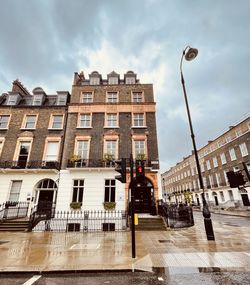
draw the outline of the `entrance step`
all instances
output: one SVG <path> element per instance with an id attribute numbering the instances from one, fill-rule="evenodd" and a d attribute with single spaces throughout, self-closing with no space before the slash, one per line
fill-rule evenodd
<path id="1" fill-rule="evenodd" d="M 158 216 L 141 216 L 141 213 L 138 218 L 138 225 L 135 225 L 135 230 L 138 231 L 165 231 L 166 229 L 166 227 L 162 217 Z"/>
<path id="2" fill-rule="evenodd" d="M 21 219 L 23 220 L 7 220 L 0 222 L 0 231 L 10 231 L 14 232 L 21 231 L 25 231 L 27 230 L 29 225 L 29 221 L 27 220 Z"/>

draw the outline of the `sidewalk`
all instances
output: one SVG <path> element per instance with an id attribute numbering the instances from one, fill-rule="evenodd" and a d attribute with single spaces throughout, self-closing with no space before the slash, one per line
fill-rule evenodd
<path id="1" fill-rule="evenodd" d="M 53 233 L 49 232 L 37 233 L 16 233 L 6 232 L 0 233 L 0 272 L 25 272 L 80 271 L 89 270 L 93 271 L 108 270 L 131 270 L 158 271 L 165 270 L 185 273 L 211 271 L 250 271 L 250 228 L 244 227 L 235 227 L 213 223 L 216 241 L 207 241 L 202 217 L 200 213 L 195 213 L 195 226 L 187 229 L 162 231 L 158 232 L 136 232 L 136 259 L 131 259 L 131 232 L 125 232 L 75 233 Z"/>

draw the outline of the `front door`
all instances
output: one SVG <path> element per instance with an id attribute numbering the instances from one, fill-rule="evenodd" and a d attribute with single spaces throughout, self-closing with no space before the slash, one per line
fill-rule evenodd
<path id="1" fill-rule="evenodd" d="M 37 207 L 37 211 L 41 213 L 48 212 L 46 211 L 51 211 L 53 202 L 54 191 L 52 190 L 40 190 L 39 193 L 39 198 Z"/>
<path id="2" fill-rule="evenodd" d="M 249 197 L 248 199 L 248 194 L 241 194 L 241 196 L 243 203 L 244 206 L 250 206 Z"/>
<path id="3" fill-rule="evenodd" d="M 135 213 L 150 213 L 151 207 L 151 188 L 149 187 L 135 187 Z"/>

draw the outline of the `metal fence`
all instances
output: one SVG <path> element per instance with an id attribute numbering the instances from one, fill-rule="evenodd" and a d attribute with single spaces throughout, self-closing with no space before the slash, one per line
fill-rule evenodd
<path id="1" fill-rule="evenodd" d="M 75 231 L 82 232 L 110 231 L 123 231 L 127 229 L 127 213 L 124 211 L 58 211 L 54 213 L 53 218 L 41 221 L 33 228 L 33 231 L 42 231 L 65 232 Z"/>
<path id="2" fill-rule="evenodd" d="M 165 221 L 170 228 L 179 228 L 190 227 L 194 225 L 194 223 L 192 207 L 180 204 L 178 205 L 169 205 L 163 204 L 162 207 L 162 215 Z"/>
<path id="3" fill-rule="evenodd" d="M 0 220 L 9 219 L 13 219 L 18 218 L 27 217 L 28 208 L 29 206 L 29 202 L 19 202 L 11 201 L 7 201 L 1 205 L 0 210 Z"/>

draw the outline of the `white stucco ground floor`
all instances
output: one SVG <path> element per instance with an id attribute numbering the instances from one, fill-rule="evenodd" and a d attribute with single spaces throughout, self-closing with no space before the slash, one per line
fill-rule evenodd
<path id="1" fill-rule="evenodd" d="M 112 168 L 95 168 L 78 169 L 74 168 L 59 171 L 47 169 L 41 170 L 5 170 L 0 173 L 0 206 L 7 201 L 24 202 L 29 203 L 29 207 L 28 214 L 30 214 L 32 209 L 40 203 L 45 203 L 50 202 L 54 207 L 56 211 L 73 211 L 77 210 L 84 211 L 102 211 L 106 209 L 111 209 L 119 211 L 128 211 L 130 196 L 130 187 L 128 181 L 125 185 L 114 178 L 118 173 Z M 148 172 L 146 185 L 139 187 L 136 196 L 137 206 L 145 212 L 149 212 L 153 202 L 157 205 L 157 200 L 162 198 L 161 191 L 158 187 L 158 172 Z M 127 179 L 129 182 L 129 174 Z M 138 206 L 144 205 L 142 208 Z"/>

